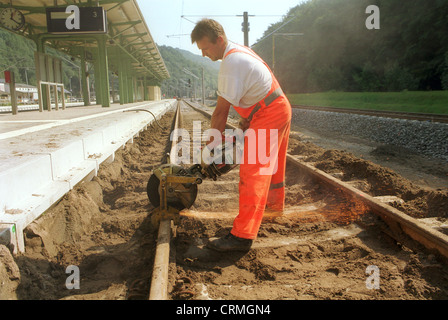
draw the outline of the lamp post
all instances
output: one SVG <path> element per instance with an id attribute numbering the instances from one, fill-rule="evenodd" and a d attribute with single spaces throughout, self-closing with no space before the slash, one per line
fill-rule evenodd
<path id="1" fill-rule="evenodd" d="M 199 80 L 199 77 L 198 77 L 189 70 L 185 68 L 183 68 L 183 72 L 193 77 L 198 80 Z M 204 76 L 202 76 L 202 88 L 203 104 L 205 104 L 204 97 Z M 194 100 L 196 97 L 196 88 L 195 83 L 193 80 L 194 96 Z"/>

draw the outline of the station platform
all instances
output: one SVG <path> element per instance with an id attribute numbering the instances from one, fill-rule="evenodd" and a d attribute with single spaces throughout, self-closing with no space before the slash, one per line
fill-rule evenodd
<path id="1" fill-rule="evenodd" d="M 96 175 L 101 163 L 114 160 L 115 151 L 122 147 L 150 125 L 176 106 L 177 100 L 161 100 L 163 101 L 139 102 L 125 105 L 113 104 L 106 109 L 98 105 L 67 108 L 63 110 L 20 112 L 16 115 L 0 114 L 0 243 L 10 246 L 14 253 L 25 251 L 23 231 L 26 227 L 83 180 L 87 180 Z"/>

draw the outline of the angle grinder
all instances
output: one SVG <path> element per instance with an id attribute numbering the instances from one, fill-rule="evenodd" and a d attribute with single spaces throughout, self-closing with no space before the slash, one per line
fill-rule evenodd
<path id="1" fill-rule="evenodd" d="M 220 176 L 229 172 L 237 166 L 242 153 L 242 148 L 236 143 L 236 139 L 224 139 L 225 142 L 218 147 L 210 150 L 210 157 L 201 157 L 201 164 L 194 164 L 187 168 L 177 164 L 168 163 L 160 166 L 154 170 L 147 184 L 147 195 L 152 205 L 156 208 L 163 207 L 171 207 L 178 211 L 190 208 L 196 199 L 198 190 L 197 185 L 201 183 L 202 179 L 209 178 L 215 180 Z"/>

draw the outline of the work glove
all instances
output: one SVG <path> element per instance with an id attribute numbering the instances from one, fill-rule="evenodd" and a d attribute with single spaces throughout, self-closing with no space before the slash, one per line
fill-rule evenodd
<path id="1" fill-rule="evenodd" d="M 218 175 L 213 166 L 213 151 L 212 153 L 214 143 L 210 143 L 201 147 L 201 154 L 203 149 L 207 149 L 207 150 L 210 154 L 211 155 L 204 158 L 204 154 L 202 154 L 201 159 L 201 161 L 202 173 L 208 177 L 216 181 Z"/>
<path id="2" fill-rule="evenodd" d="M 250 125 L 250 121 L 246 118 L 240 118 L 239 123 L 239 128 L 242 129 L 243 132 L 247 130 L 248 129 Z"/>
<path id="3" fill-rule="evenodd" d="M 216 181 L 219 174 L 214 170 L 212 169 L 214 169 L 214 165 L 212 165 L 214 164 L 210 165 L 205 168 L 206 174 L 207 176 L 215 181 Z"/>

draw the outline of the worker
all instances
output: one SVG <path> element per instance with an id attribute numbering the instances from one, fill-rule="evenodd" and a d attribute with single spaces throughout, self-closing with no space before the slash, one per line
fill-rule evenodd
<path id="1" fill-rule="evenodd" d="M 285 177 L 286 157 L 291 119 L 291 106 L 267 64 L 250 48 L 228 41 L 222 25 L 212 19 L 203 19 L 197 23 L 191 34 L 192 43 L 196 43 L 203 56 L 209 57 L 213 61 L 222 60 L 218 78 L 218 97 L 217 104 L 211 118 L 211 128 L 220 132 L 224 132 L 229 112 L 231 106 L 238 112 L 242 119 L 240 127 L 246 131 L 244 149 L 244 157 L 240 165 L 239 198 L 239 214 L 234 220 L 232 229 L 228 234 L 222 237 L 209 239 L 207 246 L 218 251 L 248 251 L 256 238 L 260 227 L 265 209 L 282 213 L 284 208 L 285 196 Z M 258 157 L 253 161 L 249 161 L 249 150 L 259 150 L 261 145 L 265 149 L 270 161 L 275 161 L 275 167 Z M 248 139 L 247 131 L 255 135 L 255 139 Z M 276 132 L 275 139 L 266 131 Z M 212 137 L 206 144 L 214 142 Z M 249 147 L 248 142 L 256 144 Z M 251 160 L 254 154 L 250 152 Z"/>

